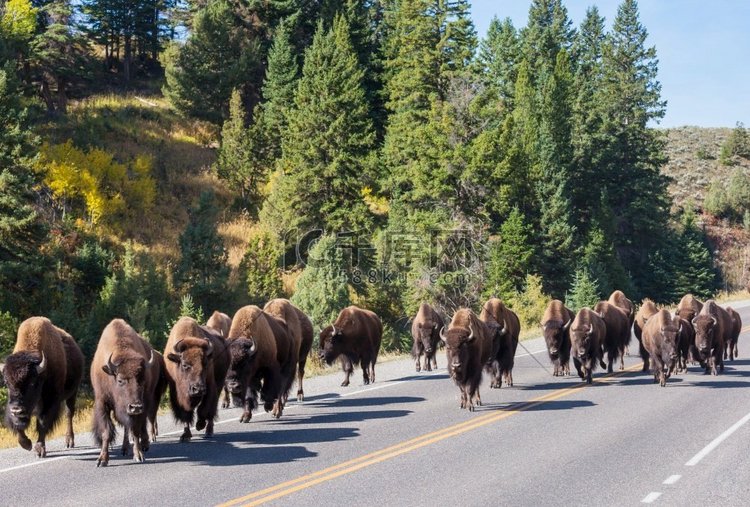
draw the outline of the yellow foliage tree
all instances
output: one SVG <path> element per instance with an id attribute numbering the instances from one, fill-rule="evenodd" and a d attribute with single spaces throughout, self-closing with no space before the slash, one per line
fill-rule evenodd
<path id="1" fill-rule="evenodd" d="M 44 182 L 51 190 L 54 198 L 58 200 L 64 212 L 81 206 L 91 224 L 107 223 L 111 225 L 119 218 L 132 214 L 137 214 L 152 208 L 156 195 L 155 181 L 151 175 L 153 160 L 147 156 L 138 156 L 128 164 L 118 163 L 111 154 L 99 148 L 93 148 L 87 151 L 76 148 L 70 139 L 66 143 L 53 145 L 45 143 L 40 152 L 39 167 L 44 176 Z"/>
<path id="2" fill-rule="evenodd" d="M 36 19 L 39 10 L 33 7 L 30 0 L 8 0 L 5 4 L 4 11 L 0 17 L 0 33 L 4 38 L 19 41 L 29 41 L 33 36 L 36 26 Z"/>

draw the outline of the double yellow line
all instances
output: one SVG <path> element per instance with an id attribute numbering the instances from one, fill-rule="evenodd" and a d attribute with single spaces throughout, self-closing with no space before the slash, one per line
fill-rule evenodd
<path id="1" fill-rule="evenodd" d="M 412 451 L 496 422 L 550 401 L 565 397 L 585 388 L 586 384 L 582 383 L 571 387 L 562 388 L 520 404 L 512 410 L 488 413 L 471 419 L 394 445 L 338 464 L 298 478 L 275 485 L 229 501 L 218 507 L 227 507 L 239 505 L 254 506 L 268 502 L 357 471 L 369 466 L 382 462 Z M 605 382 L 609 378 L 642 369 L 642 362 L 624 370 L 596 378 L 593 382 Z"/>

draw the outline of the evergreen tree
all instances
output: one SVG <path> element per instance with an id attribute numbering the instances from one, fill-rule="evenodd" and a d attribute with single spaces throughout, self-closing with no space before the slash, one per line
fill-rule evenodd
<path id="1" fill-rule="evenodd" d="M 244 278 L 246 291 L 252 303 L 260 305 L 273 298 L 281 297 L 283 289 L 279 262 L 283 254 L 283 245 L 269 230 L 259 230 L 252 233 L 248 242 L 245 254 L 240 266 L 240 272 Z"/>
<path id="2" fill-rule="evenodd" d="M 310 249 L 307 264 L 302 274 L 297 280 L 295 293 L 290 300 L 309 316 L 316 328 L 321 329 L 334 321 L 340 310 L 351 304 L 349 294 L 346 272 L 346 264 L 342 250 L 338 246 L 336 237 L 332 235 L 323 235 Z"/>
<path id="3" fill-rule="evenodd" d="M 585 268 L 581 268 L 575 271 L 573 282 L 569 291 L 566 296 L 565 303 L 568 308 L 577 313 L 577 311 L 584 307 L 593 308 L 601 298 L 601 293 L 599 292 L 597 280 L 593 279 L 589 272 Z"/>
<path id="4" fill-rule="evenodd" d="M 229 273 L 226 250 L 216 228 L 217 210 L 213 193 L 205 190 L 201 195 L 198 205 L 191 210 L 189 224 L 180 236 L 181 259 L 176 272 L 176 285 L 182 288 L 183 293 L 191 295 L 196 303 L 208 314 L 225 301 L 223 297 L 226 292 Z"/>
<path id="5" fill-rule="evenodd" d="M 561 0 L 533 0 L 529 12 L 527 25 L 521 32 L 521 37 L 523 49 L 523 57 L 529 65 L 529 78 L 533 86 L 536 86 L 537 80 L 545 73 L 551 73 L 554 68 L 557 56 L 561 49 L 569 50 L 572 44 L 575 33 L 574 29 Z"/>
<path id="6" fill-rule="evenodd" d="M 531 234 L 519 209 L 515 206 L 500 229 L 499 238 L 492 241 L 489 246 L 489 256 L 486 271 L 486 286 L 484 292 L 485 297 L 497 296 L 502 299 L 507 299 L 515 292 L 520 292 L 523 286 L 526 275 L 530 272 L 534 249 L 531 242 Z"/>
<path id="7" fill-rule="evenodd" d="M 719 287 L 717 274 L 710 246 L 703 231 L 701 231 L 695 223 L 694 213 L 688 212 L 683 215 L 681 225 L 682 229 L 678 240 L 679 248 L 674 249 L 673 253 L 677 258 L 674 263 L 675 267 L 675 296 L 680 297 L 685 294 L 691 293 L 700 298 L 705 299 L 712 298 Z"/>
<path id="8" fill-rule="evenodd" d="M 35 210 L 33 188 L 36 183 L 36 176 L 30 166 L 30 161 L 34 140 L 27 124 L 27 111 L 19 104 L 20 92 L 17 87 L 12 66 L 8 65 L 5 69 L 0 68 L 0 151 L 0 310 L 10 311 L 17 315 L 23 313 L 34 313 L 34 300 L 31 296 L 45 270 L 45 256 L 40 253 L 40 246 L 46 237 L 46 229 Z"/>
<path id="9" fill-rule="evenodd" d="M 361 189 L 374 179 L 371 156 L 375 138 L 362 85 L 363 75 L 350 41 L 348 23 L 344 17 L 338 16 L 329 32 L 325 32 L 321 23 L 306 56 L 302 75 L 295 98 L 295 106 L 288 116 L 289 126 L 282 142 L 282 158 L 279 164 L 285 175 L 275 183 L 273 192 L 277 194 L 266 203 L 264 213 L 279 231 L 319 229 L 331 231 L 367 229 L 371 223 L 370 212 L 362 197 Z"/>
<path id="10" fill-rule="evenodd" d="M 166 62 L 164 94 L 179 112 L 220 124 L 228 115 L 228 107 L 232 90 L 248 83 L 256 82 L 253 78 L 259 71 L 258 53 L 260 48 L 257 39 L 247 34 L 236 18 L 228 0 L 211 0 L 207 6 L 196 13 L 192 31 L 183 46 L 171 45 L 165 55 Z"/>
<path id="11" fill-rule="evenodd" d="M 512 111 L 514 91 L 517 78 L 517 68 L 520 58 L 520 43 L 517 31 L 513 25 L 510 18 L 506 18 L 501 22 L 496 16 L 490 23 L 486 37 L 481 41 L 478 58 L 478 63 L 480 70 L 480 76 L 485 86 L 492 95 L 501 101 L 505 109 Z"/>
<path id="12" fill-rule="evenodd" d="M 434 3 L 438 6 L 438 14 L 436 22 L 440 23 L 440 36 L 437 47 L 440 54 L 440 60 L 439 71 L 440 81 L 439 88 L 444 98 L 454 78 L 465 76 L 469 71 L 477 46 L 477 35 L 470 14 L 470 5 L 468 0 L 438 0 Z"/>
<path id="13" fill-rule="evenodd" d="M 663 117 L 665 104 L 660 97 L 661 86 L 656 78 L 658 65 L 655 48 L 645 46 L 647 32 L 639 21 L 636 0 L 624 0 L 620 6 L 613 27 L 603 47 L 603 79 L 594 99 L 601 109 L 602 123 L 597 135 L 602 141 L 597 179 L 606 190 L 615 225 L 613 239 L 619 256 L 626 270 L 632 273 L 638 286 L 651 277 L 652 263 L 645 262 L 649 252 L 657 250 L 667 228 L 669 205 L 666 177 L 660 174 L 659 170 L 664 161 L 662 134 L 648 126 L 650 121 L 657 121 Z"/>

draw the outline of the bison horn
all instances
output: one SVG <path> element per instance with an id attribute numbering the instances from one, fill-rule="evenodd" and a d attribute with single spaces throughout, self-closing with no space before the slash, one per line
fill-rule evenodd
<path id="1" fill-rule="evenodd" d="M 447 340 L 447 337 L 444 332 L 445 330 L 445 326 L 441 327 L 439 335 L 440 335 L 440 339 L 444 342 L 448 341 Z"/>
<path id="2" fill-rule="evenodd" d="M 147 367 L 149 367 L 153 365 L 155 361 L 155 358 L 153 348 L 151 348 L 150 351 L 150 355 L 149 359 L 147 363 Z"/>
<path id="3" fill-rule="evenodd" d="M 589 329 L 587 333 L 588 335 L 592 335 L 594 330 L 594 326 L 590 324 Z"/>
<path id="4" fill-rule="evenodd" d="M 562 326 L 563 331 L 567 331 L 567 330 L 570 326 L 572 323 L 572 319 L 570 319 Z"/>
<path id="5" fill-rule="evenodd" d="M 337 333 L 338 335 L 338 332 L 335 327 L 336 326 L 332 324 L 331 326 L 332 328 L 332 334 L 330 335 L 335 336 Z"/>
<path id="6" fill-rule="evenodd" d="M 47 366 L 47 361 L 44 352 L 42 352 L 41 355 L 41 359 L 40 363 L 36 366 L 37 374 L 41 374 L 46 370 Z"/>
<path id="7" fill-rule="evenodd" d="M 183 339 L 178 340 L 173 347 L 174 351 L 178 353 L 182 353 L 184 350 L 184 348 Z"/>
<path id="8" fill-rule="evenodd" d="M 504 336 L 507 332 L 507 325 L 506 327 L 504 320 L 503 322 L 503 326 L 500 330 L 499 332 L 499 336 Z"/>
<path id="9" fill-rule="evenodd" d="M 716 326 L 717 324 L 718 323 L 716 318 L 714 317 L 712 317 L 713 325 Z"/>
<path id="10" fill-rule="evenodd" d="M 683 328 L 682 323 L 680 323 L 678 330 L 678 334 L 682 335 Z"/>
<path id="11" fill-rule="evenodd" d="M 467 338 L 467 342 L 469 342 L 473 341 L 474 337 L 474 332 L 472 326 L 470 325 L 469 327 L 470 333 L 468 337 Z"/>
<path id="12" fill-rule="evenodd" d="M 248 356 L 251 356 L 255 354 L 257 350 L 257 345 L 254 339 L 253 338 L 249 338 L 250 345 L 247 351 Z"/>
<path id="13" fill-rule="evenodd" d="M 207 345 L 205 349 L 205 353 L 207 357 L 213 356 L 212 355 L 213 351 L 213 344 L 211 340 L 209 339 L 206 340 L 207 344 Z"/>
<path id="14" fill-rule="evenodd" d="M 110 354 L 106 365 L 110 375 L 116 375 L 116 366 L 112 361 L 112 354 Z"/>

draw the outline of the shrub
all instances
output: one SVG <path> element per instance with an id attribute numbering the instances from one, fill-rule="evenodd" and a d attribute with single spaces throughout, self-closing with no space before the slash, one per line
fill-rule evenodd
<path id="1" fill-rule="evenodd" d="M 11 353 L 16 341 L 17 329 L 20 322 L 8 312 L 0 312 L 0 359 Z"/>
<path id="2" fill-rule="evenodd" d="M 537 328 L 542 319 L 545 310 L 551 298 L 551 297 L 543 293 L 541 276 L 530 274 L 526 276 L 525 285 L 522 291 L 514 293 L 506 302 L 509 307 L 518 315 L 522 329 Z"/>
<path id="3" fill-rule="evenodd" d="M 240 272 L 245 279 L 247 293 L 252 304 L 258 304 L 283 295 L 283 287 L 279 262 L 283 253 L 283 245 L 270 230 L 256 229 L 251 233 L 243 260 L 240 265 Z"/>

